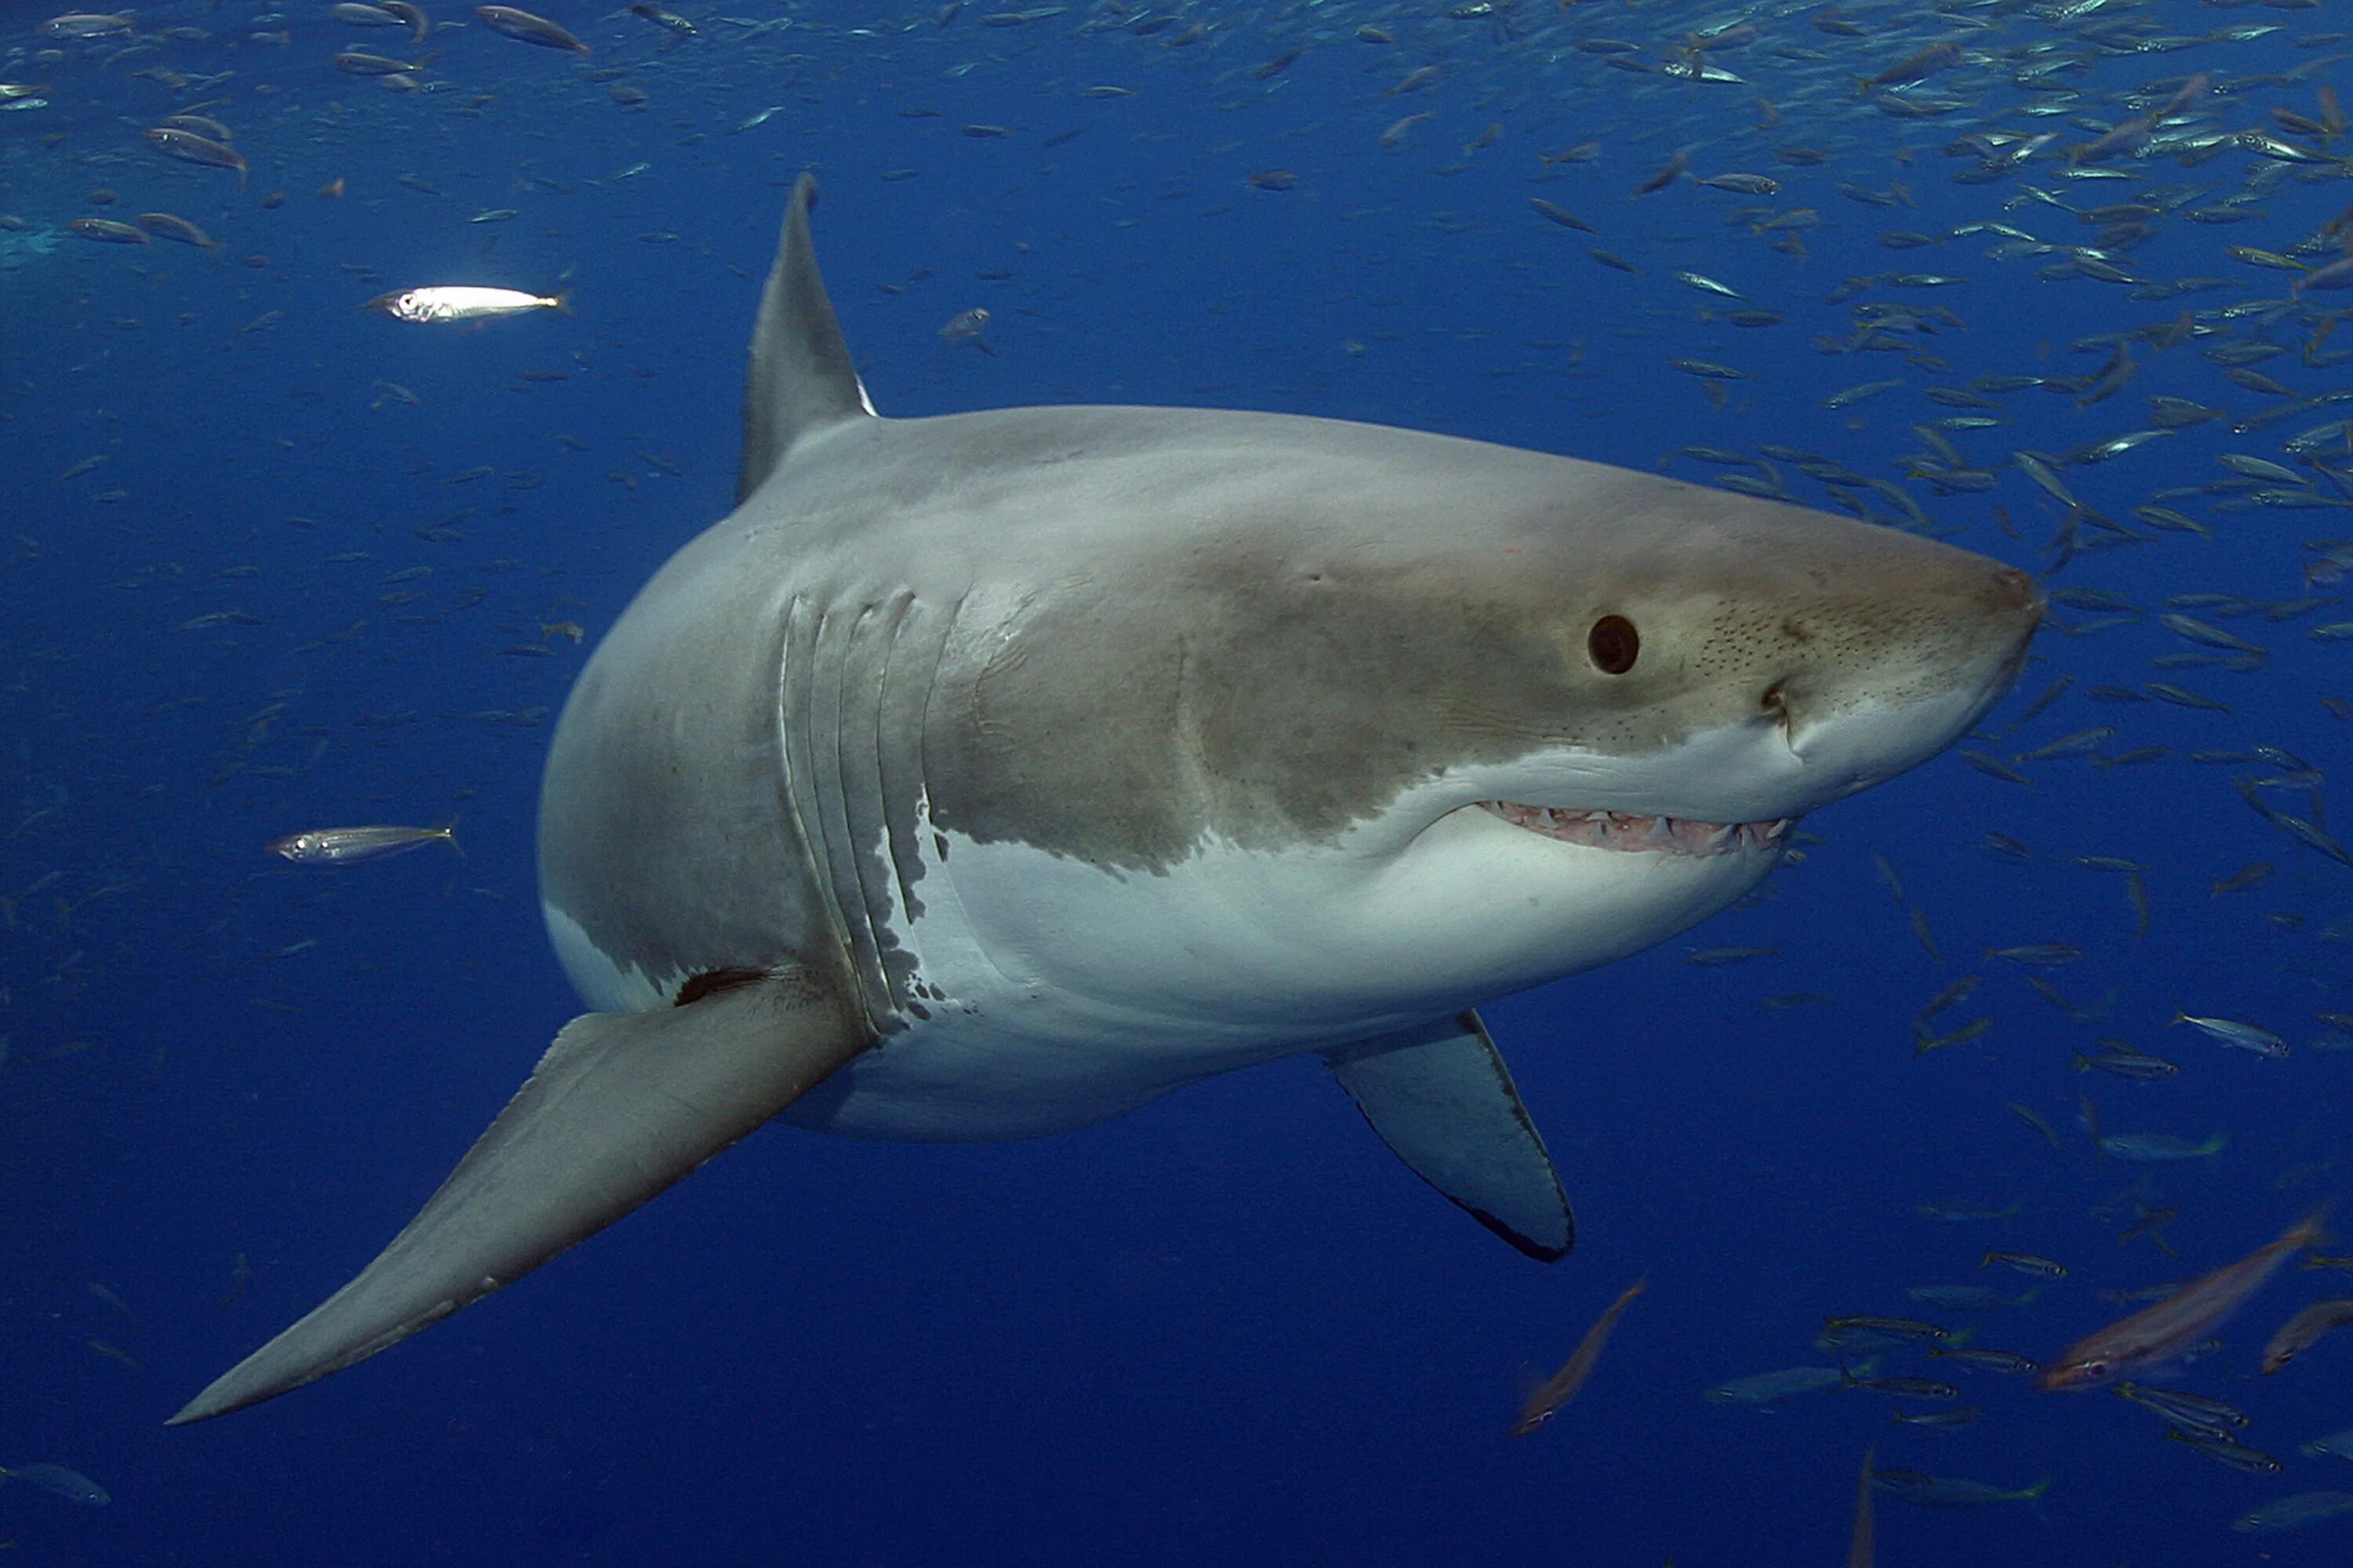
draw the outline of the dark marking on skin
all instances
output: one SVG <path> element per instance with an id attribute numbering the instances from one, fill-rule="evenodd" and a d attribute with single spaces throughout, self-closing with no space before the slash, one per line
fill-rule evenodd
<path id="1" fill-rule="evenodd" d="M 681 987 L 672 1005 L 680 1007 L 688 1006 L 708 996 L 757 983 L 766 979 L 770 971 L 764 969 L 732 968 L 707 971 L 691 976 Z"/>
<path id="2" fill-rule="evenodd" d="M 1554 1247 L 1528 1237 L 1497 1217 L 1472 1205 L 1457 1202 L 1456 1206 L 1525 1255 L 1540 1262 L 1556 1262 L 1566 1257 L 1573 1248 L 1573 1240 L 1570 1246 Z"/>

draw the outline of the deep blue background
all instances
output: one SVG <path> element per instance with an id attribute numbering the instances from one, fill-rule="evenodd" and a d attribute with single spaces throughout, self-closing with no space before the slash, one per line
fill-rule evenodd
<path id="1" fill-rule="evenodd" d="M 0 1464 L 70 1464 L 114 1493 L 104 1510 L 0 1485 L 0 1528 L 32 1563 L 836 1563 L 1838 1561 L 1859 1458 L 2050 1492 L 2036 1508 L 1880 1515 L 1889 1563 L 2343 1562 L 2348 1521 L 2283 1538 L 2231 1534 L 2244 1509 L 2353 1476 L 2296 1445 L 2353 1423 L 2341 1344 L 2257 1382 L 2260 1337 L 2339 1277 L 2287 1274 L 2187 1382 L 2248 1407 L 2284 1475 L 2241 1476 L 2170 1443 L 2125 1404 L 1959 1372 L 1984 1419 L 1955 1433 L 1890 1426 L 1877 1394 L 1818 1393 L 1765 1414 L 1702 1398 L 1730 1377 L 1808 1362 L 1826 1315 L 1915 1310 L 1907 1286 L 1976 1280 L 1988 1245 L 2057 1255 L 2074 1270 L 1974 1341 L 2044 1356 L 2124 1309 L 2098 1299 L 2234 1259 L 2342 1185 L 2344 1056 L 2313 1049 L 2313 1009 L 2353 1008 L 2347 870 L 2288 842 L 2188 750 L 2278 745 L 2335 771 L 2352 646 L 2304 636 L 2346 611 L 2225 622 L 2274 654 L 2257 673 L 2150 669 L 2188 646 L 2150 622 L 2041 640 L 2021 694 L 2073 673 L 2071 694 L 1992 751 L 2005 757 L 2093 723 L 2174 754 L 2144 767 L 2038 762 L 2022 788 L 1946 758 L 1807 823 L 1824 839 L 1757 904 L 1629 962 L 1486 1010 L 1578 1204 L 1579 1248 L 1551 1269 L 1515 1257 L 1419 1184 L 1310 1062 L 1218 1080 L 1107 1126 L 1032 1145 L 891 1148 L 770 1130 L 522 1287 L 361 1368 L 252 1413 L 186 1431 L 159 1425 L 192 1392 L 345 1278 L 415 1210 L 575 1009 L 538 922 L 531 830 L 545 726 L 584 655 L 543 623 L 603 630 L 662 557 L 730 503 L 743 347 L 790 178 L 820 175 L 819 244 L 846 331 L 886 414 L 1071 400 L 1226 404 L 1414 425 L 1712 480 L 1680 447 L 1792 444 L 1898 482 L 1930 387 L 1988 373 L 2088 374 L 2108 352 L 2070 344 L 2199 313 L 2216 335 L 2158 351 L 2112 400 L 2013 393 L 1998 429 L 1952 433 L 1999 491 L 1917 500 L 1960 542 L 2040 570 L 2060 511 L 2007 461 L 2142 429 L 2150 391 L 2251 413 L 2266 403 L 2195 353 L 2226 337 L 2305 345 L 2342 294 L 2266 319 L 2213 313 L 2285 285 L 2222 247 L 2292 248 L 2353 201 L 2341 164 L 2282 165 L 2244 151 L 2078 181 L 2052 159 L 2203 69 L 2222 84 L 2190 129 L 2257 131 L 2348 72 L 2332 11 L 2167 3 L 2064 19 L 2056 6 L 1847 7 L 1867 38 L 1822 32 L 1803 5 L 1609 5 L 1454 18 L 1431 6 L 1198 7 L 1155 33 L 1082 5 L 996 27 L 978 8 L 746 1 L 683 41 L 619 9 L 550 6 L 596 49 L 586 62 L 468 27 L 441 36 L 416 93 L 333 70 L 332 51 L 407 47 L 301 7 L 142 6 L 142 37 L 40 49 L 41 6 L 0 11 L 0 80 L 48 84 L 43 107 L 1 114 L 0 357 Z M 2353 533 L 2344 508 L 2280 511 L 2202 494 L 2174 501 L 2213 529 L 2080 556 L 2054 585 L 2285 599 L 2304 593 L 2299 541 Z M 1897 251 L 1875 237 L 1994 219 L 2074 246 L 2096 230 L 2025 187 L 2086 207 L 2180 184 L 2262 215 L 2223 227 L 2166 217 L 2128 271 L 2232 283 L 2174 300 L 1986 257 L 1991 234 Z M 2348 412 L 2333 404 L 2239 436 L 2210 423 L 2064 478 L 2109 517 Z M 464 847 L 320 875 L 260 853 L 294 828 L 459 816 Z M 574 291 L 575 314 L 421 330 L 355 308 L 386 288 L 458 281 Z M 1909 1019 L 1955 973 L 1924 954 L 1871 857 L 1887 858 L 1951 963 L 1983 973 L 1984 1040 L 1915 1059 Z M 1643 1271 L 1651 1278 L 1577 1402 L 1528 1441 L 1503 1436 L 1520 1396 Z M 2109 1130 L 2231 1135 L 2213 1160 L 2137 1168 L 2094 1160 L 2077 1117 L 2087 1092 Z M 158 157 L 137 132 L 195 105 L 235 129 L 251 179 Z M 1917 91 L 1949 111 L 1899 120 L 1853 83 L 1945 36 L 1974 57 Z M 1701 34 L 1748 22 L 1758 40 L 1705 52 L 1742 85 L 1617 70 L 1578 41 L 1613 37 L 1654 69 Z M 1905 355 L 1815 351 L 1888 300 L 1953 313 Z M 56 230 L 159 207 L 201 223 L 223 249 L 109 247 Z M 2087 950 L 2055 983 L 2105 1017 L 2073 1022 L 1982 948 L 2054 940 Z M 1947 143 L 1987 129 L 2057 133 L 2025 170 L 1967 185 Z M 2267 1023 L 2298 1048 L 2269 1063 L 2165 1025 L 2175 1007 Z M 2068 1069 L 2101 1033 L 2173 1056 L 2180 1076 L 2146 1087 Z M 2159 678 L 2216 694 L 2230 714 L 2087 702 L 2086 687 Z M 1693 185 L 1629 194 L 1682 146 L 1694 172 L 1778 175 L 1771 199 Z M 2130 1196 L 2179 1207 L 2176 1258 L 2117 1242 Z M 2120 878 L 2071 863 L 2087 853 L 2144 861 L 2155 923 L 2137 939 Z M 1697 270 L 1788 319 L 1744 331 L 1675 271 Z M 1731 215 L 1818 208 L 1801 260 Z M 1936 272 L 1965 283 L 1824 299 L 1851 275 Z M 1938 1225 L 1916 1205 L 1966 1198 L 2019 1209 L 1998 1224 Z M 2288 354 L 2260 367 L 2309 397 L 2353 381 Z M 996 358 L 937 332 L 984 305 Z M 1750 965 L 1690 968 L 1689 949 L 1776 946 Z M 2213 899 L 2209 880 L 2261 858 L 2277 876 Z M 1831 391 L 1896 377 L 1906 386 L 1833 413 Z M 1992 830 L 2037 852 L 2022 867 L 1978 853 Z M 1667 364 L 1722 361 L 1751 378 L 1704 384 Z M 1535 195 L 1601 230 L 1577 236 L 1528 208 Z M 1592 138 L 1598 162 L 1538 161 Z"/>

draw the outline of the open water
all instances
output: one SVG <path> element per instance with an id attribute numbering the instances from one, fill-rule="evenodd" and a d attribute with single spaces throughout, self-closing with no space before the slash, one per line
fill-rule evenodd
<path id="1" fill-rule="evenodd" d="M 2228 1468 L 2107 1393 L 2062 1394 L 1887 1346 L 1846 1360 L 1957 1385 L 1950 1403 L 1831 1388 L 1759 1408 L 1705 1396 L 1743 1375 L 1841 1361 L 1813 1342 L 1835 1315 L 1916 1316 L 2040 1361 L 2133 1308 L 2109 1298 L 2231 1263 L 2346 1188 L 2353 1039 L 2315 1015 L 2353 1009 L 2353 869 L 2325 853 L 2353 684 L 2341 574 L 2353 503 L 2345 250 L 2352 14 L 2322 3 L 1587 4 L 964 5 L 678 0 L 692 35 L 617 5 L 547 5 L 592 53 L 532 47 L 435 0 L 428 39 L 293 6 L 177 2 L 89 37 L 44 36 L 44 6 L 1 10 L 0 235 L 0 1466 L 68 1466 L 112 1500 L 0 1483 L 0 1537 L 26 1564 L 1838 1563 L 1862 1461 L 2041 1496 L 1942 1510 L 1877 1495 L 1886 1564 L 2344 1563 L 2353 1520 L 2234 1532 L 2250 1510 L 2298 1491 L 2353 1491 L 2353 1460 L 2299 1449 L 2353 1423 L 2352 1345 L 2326 1340 L 2274 1379 L 2254 1369 L 2273 1326 L 2353 1281 L 2292 1265 L 2176 1383 L 2239 1406 L 2277 1474 Z M 1102 1127 L 1028 1145 L 890 1147 L 770 1129 L 510 1292 L 325 1383 L 202 1427 L 161 1425 L 189 1394 L 348 1277 L 412 1213 L 575 1011 L 535 907 L 533 801 L 551 720 L 594 641 L 669 552 L 731 506 L 744 346 L 790 181 L 821 178 L 818 246 L 848 337 L 886 415 L 1074 401 L 1237 406 L 1414 426 L 1767 491 L 1944 536 L 2042 574 L 2061 598 L 2013 698 L 1957 754 L 1820 814 L 1765 897 L 1640 957 L 1484 1010 L 1578 1207 L 1579 1246 L 1548 1267 L 1503 1248 L 1399 1167 L 1312 1060 L 1219 1079 Z M 463 848 L 321 872 L 262 850 L 303 827 L 454 819 Z M 387 290 L 455 281 L 569 293 L 571 313 L 417 327 L 359 308 Z M 1641 1275 L 1650 1278 L 1577 1401 L 1527 1439 L 1505 1436 L 1519 1400 Z M 141 132 L 183 111 L 219 122 L 247 172 L 165 157 Z M 107 243 L 68 226 L 170 213 L 216 243 Z M 2177 1009 L 2275 1030 L 2293 1052 L 2267 1060 L 2168 1022 Z M 2107 1037 L 2176 1064 L 2163 1082 L 2076 1068 Z M 2167 1134 L 2214 1152 L 2160 1164 L 2102 1155 L 2101 1135 Z M 1960 1313 L 1910 1290 L 1989 1285 L 2014 1304 Z M 2057 1259 L 2062 1279 L 1979 1266 L 1988 1247 Z M 2080 948 L 2056 969 L 1984 956 L 2022 943 Z M 2260 657 L 2180 636 L 2162 613 L 2228 630 Z M 1964 973 L 1983 983 L 1917 1030 L 1922 1006 Z M 416 68 L 381 79 L 337 69 L 338 50 Z M 1963 1404 L 1982 1414 L 1949 1429 L 1890 1417 Z M 942 327 L 984 308 L 986 346 Z"/>

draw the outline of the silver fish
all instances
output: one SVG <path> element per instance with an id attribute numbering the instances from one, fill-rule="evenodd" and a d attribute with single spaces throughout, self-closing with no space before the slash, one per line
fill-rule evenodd
<path id="1" fill-rule="evenodd" d="M 268 850 L 299 864 L 342 864 L 382 858 L 438 842 L 447 842 L 455 850 L 454 822 L 427 827 L 378 825 L 309 830 L 283 836 L 266 846 Z"/>

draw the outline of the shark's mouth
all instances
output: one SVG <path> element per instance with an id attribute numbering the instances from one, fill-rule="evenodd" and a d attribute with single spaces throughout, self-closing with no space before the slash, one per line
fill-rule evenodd
<path id="1" fill-rule="evenodd" d="M 1559 842 L 1601 849 L 1703 857 L 1778 846 L 1795 819 L 1725 824 L 1683 818 L 1644 815 L 1594 810 L 1556 809 L 1503 801 L 1481 801 L 1480 807 L 1510 823 Z"/>

